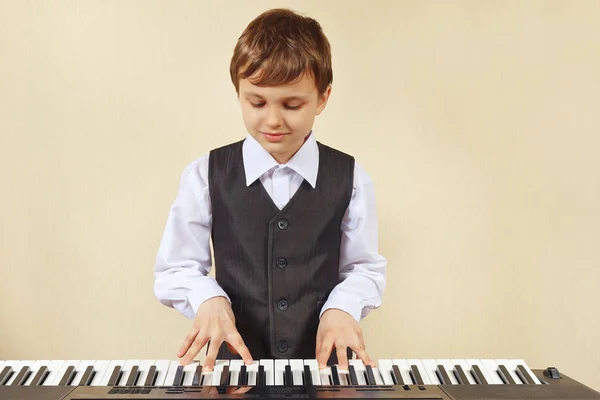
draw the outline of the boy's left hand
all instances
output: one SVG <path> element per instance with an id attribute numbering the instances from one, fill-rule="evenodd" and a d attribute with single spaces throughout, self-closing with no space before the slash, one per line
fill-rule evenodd
<path id="1" fill-rule="evenodd" d="M 320 368 L 324 368 L 331 354 L 333 348 L 335 348 L 337 355 L 339 368 L 344 369 L 348 369 L 348 364 L 347 347 L 350 347 L 363 362 L 366 365 L 376 366 L 366 352 L 361 328 L 359 324 L 350 314 L 338 309 L 329 309 L 322 314 L 317 333 L 316 344 L 316 357 Z"/>

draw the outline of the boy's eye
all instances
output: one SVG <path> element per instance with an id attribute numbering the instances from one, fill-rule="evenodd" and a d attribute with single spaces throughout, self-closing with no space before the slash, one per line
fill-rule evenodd
<path id="1" fill-rule="evenodd" d="M 301 108 L 301 105 L 293 106 L 285 105 L 284 107 L 288 110 L 297 110 Z M 255 108 L 261 108 L 266 104 L 264 103 L 256 103 L 250 102 L 251 106 Z"/>

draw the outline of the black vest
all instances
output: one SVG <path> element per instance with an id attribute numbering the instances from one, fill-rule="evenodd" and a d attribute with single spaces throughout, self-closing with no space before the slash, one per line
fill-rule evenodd
<path id="1" fill-rule="evenodd" d="M 332 290 L 339 282 L 339 260 L 341 236 L 340 224 L 351 199 L 353 184 L 354 158 L 348 155 L 317 142 L 319 150 L 319 168 L 315 189 L 305 180 L 286 206 L 280 211 L 258 179 L 246 187 L 242 150 L 243 140 L 211 151 L 209 157 L 209 186 L 212 210 L 212 239 L 214 251 L 216 280 L 230 297 L 236 320 L 236 326 L 254 359 L 271 358 L 310 359 L 315 357 L 315 346 L 320 310 Z M 233 358 L 223 343 L 218 358 Z"/>

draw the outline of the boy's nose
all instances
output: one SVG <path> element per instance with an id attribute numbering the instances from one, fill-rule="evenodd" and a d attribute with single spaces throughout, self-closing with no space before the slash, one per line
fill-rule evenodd
<path id="1" fill-rule="evenodd" d="M 274 128 L 278 127 L 282 125 L 282 118 L 280 112 L 274 109 L 271 109 L 268 111 L 266 123 L 270 128 Z"/>

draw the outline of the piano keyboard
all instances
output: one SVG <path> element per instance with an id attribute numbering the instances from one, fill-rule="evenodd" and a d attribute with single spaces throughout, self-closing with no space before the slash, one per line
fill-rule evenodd
<path id="1" fill-rule="evenodd" d="M 534 371 L 521 359 L 379 359 L 376 367 L 364 365 L 360 359 L 349 360 L 349 368 L 341 369 L 336 364 L 320 369 L 315 359 L 262 359 L 245 366 L 242 360 L 217 360 L 213 371 L 206 371 L 198 361 L 182 367 L 177 360 L 0 360 L 0 400 L 31 399 L 43 400 L 46 393 L 48 399 L 121 398 L 141 398 L 152 393 L 151 398 L 189 398 L 192 392 L 195 398 L 226 398 L 231 395 L 252 397 L 277 398 L 289 393 L 298 398 L 343 397 L 377 398 L 418 398 L 457 399 L 477 393 L 491 399 L 490 393 L 504 393 L 502 399 L 507 399 L 506 394 L 514 393 L 516 398 L 531 393 L 538 395 L 545 390 L 554 395 L 561 390 L 574 399 L 572 391 L 585 391 L 585 398 L 600 399 L 600 394 L 565 376 L 561 376 L 555 368 L 549 368 L 544 371 Z"/>

